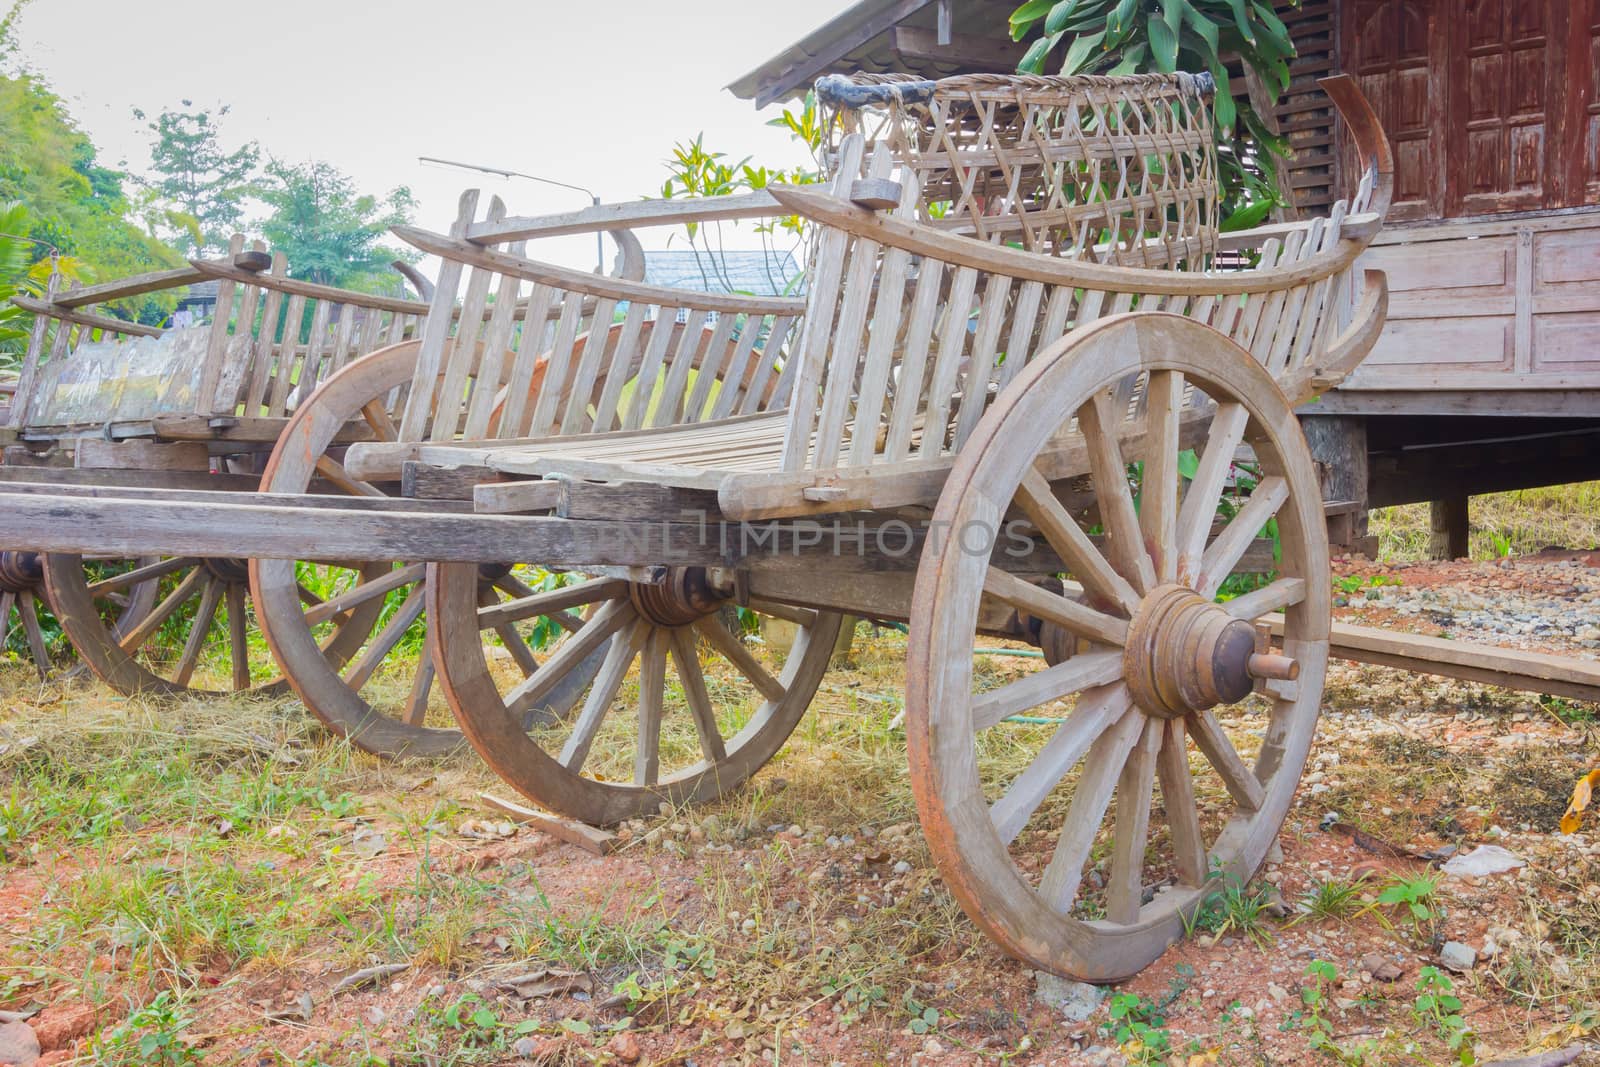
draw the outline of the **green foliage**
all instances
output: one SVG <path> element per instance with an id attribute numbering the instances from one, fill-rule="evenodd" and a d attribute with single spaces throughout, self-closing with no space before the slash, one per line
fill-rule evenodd
<path id="1" fill-rule="evenodd" d="M 26 230 L 8 235 L 30 241 L 30 263 L 45 259 L 53 252 L 77 258 L 83 276 L 115 277 L 178 265 L 182 258 L 128 219 L 130 208 L 124 188 L 127 176 L 120 171 L 99 165 L 95 146 L 70 118 L 63 101 L 33 74 L 23 73 L 11 76 L 0 75 L 0 202 L 20 202 L 28 208 Z M 123 301 L 117 306 L 140 321 L 159 322 L 172 305 L 172 297 L 153 294 Z"/>
<path id="2" fill-rule="evenodd" d="M 1305 896 L 1303 918 L 1320 919 L 1347 920 L 1362 912 L 1361 896 L 1363 889 L 1359 882 L 1342 879 L 1330 879 L 1316 881 Z"/>
<path id="3" fill-rule="evenodd" d="M 291 276 L 305 280 L 368 292 L 400 293 L 401 278 L 387 266 L 394 259 L 415 260 L 415 253 L 382 243 L 389 228 L 409 221 L 415 204 L 407 187 L 397 187 L 382 197 L 357 192 L 351 179 L 329 163 L 319 161 L 295 165 L 274 160 L 267 165 L 267 178 L 256 192 L 270 212 L 260 225 L 261 234 L 271 246 L 288 257 Z"/>
<path id="4" fill-rule="evenodd" d="M 104 1065 L 138 1064 L 177 1067 L 204 1062 L 204 1054 L 182 1041 L 182 1033 L 192 1022 L 170 991 L 162 991 L 147 1005 L 131 1014 L 128 1020 L 94 1041 L 91 1047 L 94 1063 Z"/>
<path id="5" fill-rule="evenodd" d="M 1434 902 L 1439 882 L 1438 876 L 1423 874 L 1408 878 L 1397 876 L 1389 882 L 1379 894 L 1373 906 L 1389 906 L 1397 908 L 1402 918 L 1406 919 L 1414 930 L 1420 930 L 1436 918 Z"/>
<path id="6" fill-rule="evenodd" d="M 1187 920 L 1188 932 L 1204 930 L 1219 938 L 1231 934 L 1243 936 L 1259 947 L 1264 947 L 1272 941 L 1273 935 L 1267 921 L 1268 894 L 1263 890 L 1250 890 L 1246 885 L 1235 882 L 1206 896 L 1192 918 Z"/>
<path id="7" fill-rule="evenodd" d="M 0 371 L 17 367 L 26 351 L 34 317 L 10 301 L 16 295 L 41 296 L 46 290 L 52 269 L 52 259 L 36 259 L 37 244 L 24 236 L 31 226 L 31 214 L 24 204 L 15 201 L 0 205 Z M 82 280 L 86 273 L 83 264 L 74 257 L 66 256 L 53 261 L 54 268 L 66 280 Z"/>
<path id="8" fill-rule="evenodd" d="M 1012 12 L 1008 23 L 1013 41 L 1035 36 L 1018 69 L 1040 74 L 1061 54 L 1059 70 L 1062 74 L 1210 71 L 1218 86 L 1214 108 L 1219 135 L 1230 137 L 1221 147 L 1224 229 L 1241 229 L 1260 224 L 1278 200 L 1273 173 L 1276 162 L 1287 150 L 1287 144 L 1269 130 L 1247 99 L 1235 99 L 1223 56 L 1236 55 L 1259 77 L 1272 102 L 1289 86 L 1289 62 L 1296 52 L 1287 30 L 1268 0 L 1028 0 Z"/>
<path id="9" fill-rule="evenodd" d="M 814 184 L 822 179 L 820 171 L 805 167 L 784 168 L 753 164 L 749 156 L 731 164 L 726 154 L 706 149 L 701 133 L 692 140 L 675 143 L 671 157 L 663 162 L 669 173 L 660 190 L 661 199 L 703 198 L 763 190 L 773 184 Z M 800 111 L 788 109 L 767 125 L 787 130 L 816 156 L 821 154 L 825 130 L 814 94 L 809 92 Z M 696 223 L 687 223 L 684 229 L 708 289 L 714 278 L 731 292 L 727 277 L 719 277 L 723 236 L 720 223 L 708 229 Z M 805 232 L 805 222 L 798 214 L 764 220 L 753 225 L 753 231 L 760 235 L 769 269 L 784 263 L 787 253 L 778 253 L 773 242 L 780 237 L 798 244 Z M 800 279 L 769 277 L 775 291 L 794 291 Z"/>
<path id="10" fill-rule="evenodd" d="M 1145 1002 L 1136 993 L 1117 992 L 1111 996 L 1108 1007 L 1110 1022 L 1102 1025 L 1102 1031 L 1113 1039 L 1132 1065 L 1153 1065 L 1165 1063 L 1167 1055 L 1171 1052 L 1171 1040 L 1166 1028 L 1166 1020 L 1159 1006 Z"/>
<path id="11" fill-rule="evenodd" d="M 1452 979 L 1432 965 L 1421 968 L 1416 986 L 1418 994 L 1412 1007 L 1412 1014 L 1419 1023 L 1429 1028 L 1465 1066 L 1476 1062 L 1470 1041 L 1471 1032 L 1462 1015 L 1462 1001 L 1454 995 Z"/>
<path id="12" fill-rule="evenodd" d="M 221 146 L 217 120 L 229 112 L 225 105 L 214 113 L 183 99 L 182 110 L 165 110 L 146 125 L 154 136 L 151 149 L 151 169 L 156 176 L 145 184 L 153 199 L 146 207 L 146 221 L 187 256 L 198 256 L 210 249 L 223 249 L 244 218 L 244 208 L 260 159 L 260 148 L 252 141 L 228 153 Z M 135 119 L 146 120 L 145 112 L 134 108 Z"/>
<path id="13" fill-rule="evenodd" d="M 1333 963 L 1323 960 L 1313 960 L 1306 968 L 1305 975 L 1308 980 L 1301 988 L 1303 1010 L 1285 1021 L 1285 1026 L 1298 1025 L 1308 1031 L 1308 1043 L 1313 1050 L 1336 1053 L 1338 1048 L 1333 1036 L 1333 1026 L 1327 1015 L 1330 1004 L 1331 990 L 1336 987 L 1338 979 L 1337 969 Z"/>
<path id="14" fill-rule="evenodd" d="M 903 996 L 902 1005 L 909 1018 L 907 1027 L 913 1034 L 922 1035 L 931 1033 L 936 1030 L 941 1020 L 941 1014 L 937 1008 L 923 1003 L 908 990 Z"/>

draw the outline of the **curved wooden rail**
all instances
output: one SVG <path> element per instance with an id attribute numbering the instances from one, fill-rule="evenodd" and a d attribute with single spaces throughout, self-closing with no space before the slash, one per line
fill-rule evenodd
<path id="1" fill-rule="evenodd" d="M 557 287 L 563 290 L 608 299 L 737 314 L 799 315 L 805 308 L 804 298 L 781 298 L 715 294 L 606 277 L 492 250 L 468 241 L 409 226 L 397 226 L 391 231 L 414 247 L 450 260 L 528 281 Z"/>
<path id="2" fill-rule="evenodd" d="M 1329 96 L 1354 140 L 1358 157 L 1364 161 L 1364 168 L 1373 172 L 1374 180 L 1372 194 L 1367 208 L 1381 218 L 1386 216 L 1392 201 L 1395 169 L 1391 146 L 1376 113 L 1353 75 L 1341 74 L 1318 80 L 1319 84 Z"/>

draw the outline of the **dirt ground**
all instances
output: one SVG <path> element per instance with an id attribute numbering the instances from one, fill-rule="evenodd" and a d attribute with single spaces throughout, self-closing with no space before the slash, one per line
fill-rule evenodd
<path id="1" fill-rule="evenodd" d="M 0 1007 L 36 1033 L 46 1063 L 439 1064 L 1129 1063 L 1237 1064 L 1485 1062 L 1583 1043 L 1600 1023 L 1595 972 L 1600 932 L 1600 832 L 1556 832 L 1574 782 L 1594 764 L 1598 707 L 1342 664 L 1331 671 L 1317 746 L 1275 853 L 1258 881 L 1219 897 L 1181 942 L 1132 982 L 1103 991 L 1040 977 L 981 938 L 941 886 L 915 823 L 897 728 L 904 637 L 861 630 L 851 662 L 829 674 L 813 711 L 775 763 L 722 803 L 623 827 L 618 853 L 601 858 L 504 820 L 477 800 L 497 782 L 468 755 L 436 765 L 383 765 L 313 731 L 293 702 L 198 701 L 166 706 L 119 698 L 86 681 L 41 686 L 17 668 L 0 675 Z M 1595 556 L 1389 567 L 1339 564 L 1340 617 L 1479 640 L 1470 611 L 1401 610 L 1429 590 L 1525 596 L 1545 582 L 1563 612 L 1588 604 L 1600 581 Z M 1479 879 L 1443 874 L 1435 864 L 1485 844 L 1507 849 L 1527 865 Z M 1581 623 L 1501 635 L 1501 642 L 1594 657 Z M 1251 728 L 1243 711 L 1223 722 L 1233 732 Z"/>

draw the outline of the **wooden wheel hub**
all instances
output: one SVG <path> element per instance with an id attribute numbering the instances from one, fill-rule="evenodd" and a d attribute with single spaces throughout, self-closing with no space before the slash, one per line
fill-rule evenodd
<path id="1" fill-rule="evenodd" d="M 248 564 L 246 560 L 230 558 L 206 558 L 203 562 L 204 567 L 217 579 L 226 583 L 247 583 L 249 579 Z"/>
<path id="2" fill-rule="evenodd" d="M 1125 677 L 1137 705 L 1150 714 L 1174 719 L 1242 699 L 1252 691 L 1251 657 L 1255 654 L 1255 630 L 1248 622 L 1234 618 L 1186 586 L 1170 583 L 1155 587 L 1144 597 L 1129 624 L 1128 640 L 1124 650 Z"/>
<path id="3" fill-rule="evenodd" d="M 0 593 L 18 594 L 38 589 L 43 583 L 42 559 L 38 553 L 23 551 L 0 551 Z"/>
<path id="4" fill-rule="evenodd" d="M 719 591 L 712 585 L 705 567 L 672 567 L 662 583 L 629 583 L 629 597 L 636 610 L 649 621 L 659 626 L 672 627 L 686 625 L 715 612 L 728 598 L 727 594 Z"/>

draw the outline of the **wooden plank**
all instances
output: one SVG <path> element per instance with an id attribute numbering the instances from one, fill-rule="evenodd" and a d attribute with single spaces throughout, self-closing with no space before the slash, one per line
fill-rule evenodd
<path id="1" fill-rule="evenodd" d="M 493 810 L 510 816 L 513 820 L 533 827 L 570 844 L 575 845 L 597 856 L 607 855 L 615 850 L 615 834 L 569 818 L 538 810 L 486 793 L 479 793 L 480 800 Z"/>
<path id="2" fill-rule="evenodd" d="M 164 331 L 159 328 L 95 313 L 73 310 L 57 302 L 51 303 L 20 295 L 11 297 L 12 304 L 35 314 L 91 328 L 144 337 L 160 337 Z M 74 295 L 78 291 L 74 290 L 65 295 Z"/>
<path id="3" fill-rule="evenodd" d="M 266 274 L 242 270 L 225 261 L 196 259 L 190 261 L 192 270 L 203 276 L 255 285 L 288 295 L 401 313 L 424 314 L 430 309 L 427 303 L 358 292 L 295 279 L 282 274 Z"/>
<path id="4" fill-rule="evenodd" d="M 402 465 L 400 477 L 402 496 L 409 499 L 472 501 L 475 487 L 480 485 L 504 481 L 504 476 L 481 468 L 445 468 L 409 461 Z M 369 475 L 356 475 L 365 479 Z M 347 473 L 352 473 L 347 463 Z"/>
<path id="5" fill-rule="evenodd" d="M 1600 701 L 1600 663 L 1589 660 L 1484 645 L 1337 622 L 1332 623 L 1330 653 L 1333 657 L 1526 691 L 1544 693 L 1587 701 Z M 1283 634 L 1283 616 L 1274 614 L 1264 619 L 1276 637 Z"/>
<path id="6" fill-rule="evenodd" d="M 74 308 L 112 301 L 156 291 L 184 286 L 204 279 L 207 275 L 192 266 L 143 273 L 77 289 L 63 295 L 55 301 L 57 307 Z"/>

